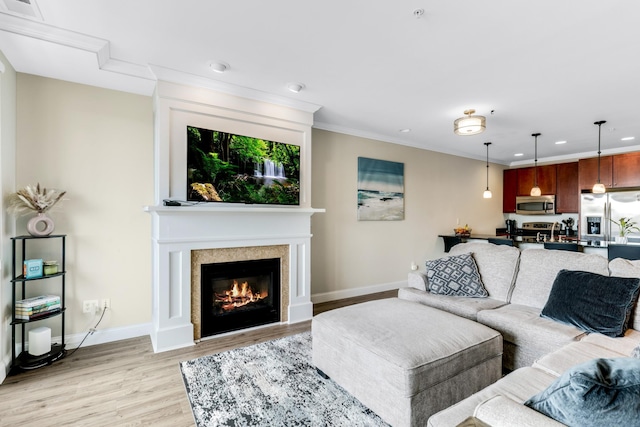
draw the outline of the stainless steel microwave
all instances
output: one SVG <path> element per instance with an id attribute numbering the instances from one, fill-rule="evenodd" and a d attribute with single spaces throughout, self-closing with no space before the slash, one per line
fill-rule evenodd
<path id="1" fill-rule="evenodd" d="M 516 214 L 533 215 L 544 215 L 555 214 L 555 195 L 544 195 L 540 196 L 522 196 L 516 197 Z"/>

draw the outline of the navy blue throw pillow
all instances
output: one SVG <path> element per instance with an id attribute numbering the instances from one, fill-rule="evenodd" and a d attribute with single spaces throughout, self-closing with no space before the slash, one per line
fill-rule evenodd
<path id="1" fill-rule="evenodd" d="M 637 426 L 640 419 L 640 359 L 630 358 L 613 358 L 611 359 L 595 359 L 573 367 L 564 373 L 546 389 L 526 401 L 525 405 L 559 422 L 571 427 Z"/>
<path id="2" fill-rule="evenodd" d="M 612 337 L 622 337 L 629 326 L 629 320 L 640 289 L 640 279 L 605 276 L 589 272 L 562 270 L 556 276 L 548 299 L 542 311 L 541 316 L 563 323 L 575 326 L 586 332 L 600 333 Z"/>

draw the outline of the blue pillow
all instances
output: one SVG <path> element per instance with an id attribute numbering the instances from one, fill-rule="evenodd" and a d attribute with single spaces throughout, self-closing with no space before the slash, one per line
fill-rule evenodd
<path id="1" fill-rule="evenodd" d="M 542 311 L 541 316 L 567 324 L 575 326 L 586 332 L 600 333 L 612 337 L 622 337 L 629 326 L 629 320 L 640 290 L 640 279 L 606 276 L 583 271 L 571 271 L 563 269 L 559 271 L 555 279 L 548 299 Z"/>
<path id="2" fill-rule="evenodd" d="M 584 427 L 621 426 L 637 426 L 640 421 L 640 359 L 630 358 L 614 358 L 610 359 L 595 359 L 573 367 L 564 373 L 545 390 L 526 401 L 525 405 L 568 426 Z"/>

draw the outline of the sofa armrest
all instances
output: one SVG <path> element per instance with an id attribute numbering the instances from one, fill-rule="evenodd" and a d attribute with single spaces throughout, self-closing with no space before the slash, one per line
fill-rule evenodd
<path id="1" fill-rule="evenodd" d="M 522 404 L 516 402 L 504 396 L 499 395 L 491 398 L 479 404 L 475 410 L 474 417 L 494 427 L 561 427 L 565 425 L 558 422 Z"/>
<path id="2" fill-rule="evenodd" d="M 408 286 L 417 289 L 424 291 L 427 291 L 428 288 L 427 283 L 427 277 L 425 273 L 418 271 L 412 271 L 408 273 Z"/>

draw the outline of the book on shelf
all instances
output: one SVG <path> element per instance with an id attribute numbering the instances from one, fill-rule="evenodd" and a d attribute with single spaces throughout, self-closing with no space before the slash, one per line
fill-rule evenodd
<path id="1" fill-rule="evenodd" d="M 60 296 L 54 295 L 41 295 L 39 296 L 33 297 L 21 300 L 16 301 L 16 306 L 26 307 L 30 307 L 37 306 L 53 302 L 54 303 L 60 303 Z"/>
<path id="2" fill-rule="evenodd" d="M 32 320 L 52 314 L 57 313 L 61 311 L 61 308 L 58 304 L 58 306 L 49 310 L 29 314 L 16 312 L 14 315 L 16 319 L 23 320 Z"/>
<path id="3" fill-rule="evenodd" d="M 57 304 L 50 305 L 45 307 L 37 308 L 16 308 L 16 314 L 20 314 L 27 315 L 50 311 L 55 309 L 59 309 L 62 305 L 58 302 Z"/>
<path id="4" fill-rule="evenodd" d="M 54 305 L 58 305 L 60 304 L 60 300 L 56 300 L 58 301 L 52 301 L 42 304 L 31 306 L 25 306 L 17 304 L 16 305 L 16 310 L 28 311 L 32 310 L 36 310 L 45 309 Z"/>

